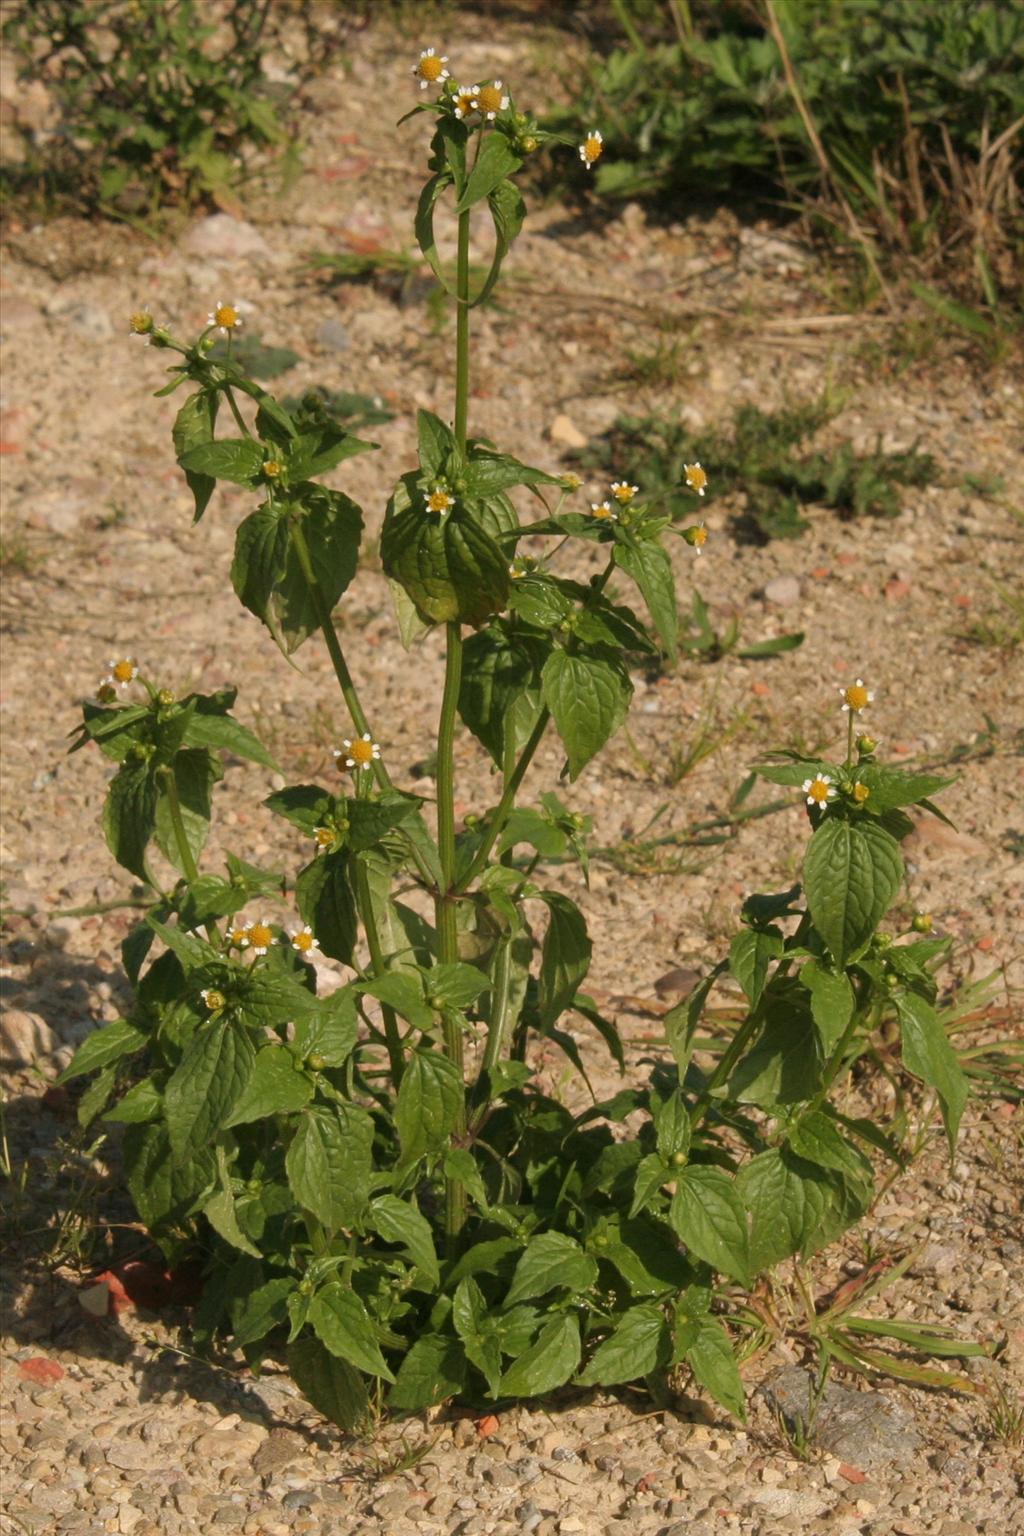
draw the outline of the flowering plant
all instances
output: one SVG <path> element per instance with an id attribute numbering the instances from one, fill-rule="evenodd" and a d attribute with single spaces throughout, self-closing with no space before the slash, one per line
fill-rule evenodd
<path id="1" fill-rule="evenodd" d="M 400 478 L 387 505 L 379 546 L 406 645 L 431 626 L 445 626 L 446 668 L 437 735 L 436 812 L 391 777 L 386 729 L 372 726 L 331 615 L 356 572 L 364 518 L 351 497 L 316 480 L 372 446 L 337 427 L 312 396 L 290 411 L 228 358 L 210 358 L 212 332 L 235 333 L 243 305 L 218 300 L 199 339 L 182 343 L 145 311 L 132 316 L 131 331 L 177 358 L 162 394 L 192 385 L 173 426 L 174 445 L 201 519 L 220 480 L 242 485 L 262 499 L 238 527 L 231 577 L 237 595 L 289 657 L 318 631 L 332 662 L 353 730 L 334 754 L 343 783 L 284 786 L 265 800 L 307 847 L 292 880 L 230 855 L 223 874 L 200 868 L 223 751 L 274 767 L 261 742 L 231 716 L 234 692 L 174 697 L 130 659 L 115 660 L 85 712 L 75 747 L 93 743 L 117 764 L 103 814 L 110 851 L 152 892 L 152 905 L 122 945 L 136 1004 L 83 1043 L 64 1080 L 92 1074 L 79 1115 L 123 1126 L 124 1173 L 141 1218 L 172 1261 L 199 1254 L 206 1281 L 193 1326 L 198 1344 L 225 1338 L 252 1363 L 282 1347 L 295 1379 L 321 1412 L 352 1430 L 382 1406 L 415 1411 L 455 1394 L 501 1399 L 646 1378 L 652 1388 L 685 1369 L 733 1413 L 744 1413 L 738 1361 L 758 1321 L 745 1300 L 757 1277 L 791 1256 L 813 1254 L 869 1209 L 875 1188 L 871 1153 L 900 1160 L 896 1139 L 837 1108 L 836 1092 L 891 1018 L 903 1027 L 903 1068 L 935 1089 L 951 1142 L 965 1101 L 964 1078 L 936 1018 L 932 969 L 944 941 L 920 937 L 898 947 L 876 930 L 900 888 L 907 805 L 925 804 L 944 781 L 885 768 L 853 724 L 873 698 L 860 679 L 843 693 L 850 726 L 844 763 L 787 758 L 759 771 L 805 794 L 812 829 L 802 890 L 748 898 L 730 952 L 664 1020 L 667 1051 L 649 1080 L 577 1112 L 542 1092 L 535 1079 L 535 1041 L 553 1042 L 590 1086 L 568 1013 L 590 1025 L 622 1071 L 620 1035 L 583 988 L 593 947 L 579 902 L 536 879 L 545 861 L 578 861 L 586 885 L 589 821 L 548 790 L 534 808 L 516 804 L 528 766 L 552 726 L 574 781 L 625 720 L 632 690 L 627 655 L 677 657 L 679 621 L 669 537 L 702 550 L 704 524 L 680 528 L 621 478 L 587 511 L 570 509 L 580 481 L 526 465 L 468 432 L 470 312 L 492 290 L 525 213 L 513 176 L 542 135 L 497 82 L 464 88 L 431 48 L 414 68 L 440 95 L 416 108 L 437 118 L 415 233 L 441 281 L 433 219 L 450 196 L 458 225 L 454 420 L 418 413 L 418 463 Z M 495 803 L 456 824 L 453 740 L 459 718 L 492 760 L 501 785 Z M 496 235 L 492 268 L 475 296 L 469 289 L 469 221 L 486 211 Z M 698 1033 L 713 987 L 731 977 L 744 1001 L 704 1039 Z M 568 540 L 603 557 L 589 582 L 557 574 L 554 557 Z M 850 1324 L 828 1336 L 831 1353 L 856 1361 L 869 1353 Z M 316 954 L 341 962 L 350 979 L 318 996 Z M 527 489 L 544 513 L 525 523 L 510 492 Z M 622 577 L 641 594 L 650 624 L 612 586 Z M 702 495 L 708 475 L 693 463 L 686 483 Z M 589 164 L 601 150 L 596 131 L 583 146 Z"/>

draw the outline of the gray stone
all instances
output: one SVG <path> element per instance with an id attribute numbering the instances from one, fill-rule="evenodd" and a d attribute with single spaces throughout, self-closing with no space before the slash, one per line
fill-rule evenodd
<path id="1" fill-rule="evenodd" d="M 66 916 L 55 919 L 48 924 L 45 933 L 46 940 L 53 948 L 64 949 L 80 928 L 80 921 L 77 917 Z"/>
<path id="2" fill-rule="evenodd" d="M 769 1406 L 783 1417 L 791 1428 L 801 1426 L 815 1445 L 849 1463 L 859 1466 L 877 1465 L 904 1458 L 919 1447 L 921 1438 L 910 1415 L 898 1402 L 879 1392 L 853 1390 L 831 1382 L 827 1385 L 814 1415 L 809 1409 L 814 1381 L 813 1374 L 798 1367 L 785 1367 L 765 1382 L 760 1390 Z"/>
<path id="3" fill-rule="evenodd" d="M 37 1059 L 51 1055 L 56 1046 L 56 1040 L 50 1027 L 39 1015 L 16 1009 L 8 1009 L 0 1020 L 0 1060 L 7 1065 L 23 1066 L 32 1065 Z"/>
<path id="4" fill-rule="evenodd" d="M 20 510 L 23 520 L 28 527 L 62 536 L 67 536 L 76 533 L 81 527 L 92 507 L 90 499 L 80 493 L 68 492 L 43 491 L 32 496 L 20 504 Z"/>
<path id="5" fill-rule="evenodd" d="M 350 337 L 349 330 L 341 320 L 331 315 L 323 321 L 317 329 L 315 336 L 316 343 L 325 350 L 339 352 L 347 350 L 350 346 Z"/>
<path id="6" fill-rule="evenodd" d="M 218 213 L 199 220 L 187 233 L 182 242 L 183 249 L 192 255 L 227 263 L 246 257 L 267 254 L 269 248 L 265 239 L 253 225 L 244 220 L 236 219 L 224 213 Z"/>
<path id="7" fill-rule="evenodd" d="M 776 606 L 783 607 L 791 607 L 799 603 L 801 598 L 801 587 L 797 577 L 790 575 L 784 575 L 772 579 L 764 586 L 764 596 L 766 600 Z"/>
<path id="8" fill-rule="evenodd" d="M 111 339 L 115 333 L 115 328 L 108 313 L 98 306 L 87 301 L 75 300 L 59 292 L 46 307 L 47 315 L 57 319 L 88 340 L 99 342 Z"/>

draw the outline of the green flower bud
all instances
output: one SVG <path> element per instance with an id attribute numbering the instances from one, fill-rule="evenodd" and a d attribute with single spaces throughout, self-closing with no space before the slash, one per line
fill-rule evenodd
<path id="1" fill-rule="evenodd" d="M 876 751 L 878 743 L 875 738 L 865 734 L 858 736 L 856 743 L 857 750 L 859 755 L 863 757 L 870 756 Z"/>
<path id="2" fill-rule="evenodd" d="M 911 927 L 914 932 L 921 934 L 927 934 L 932 930 L 933 924 L 933 919 L 930 913 L 916 912 L 912 920 Z"/>

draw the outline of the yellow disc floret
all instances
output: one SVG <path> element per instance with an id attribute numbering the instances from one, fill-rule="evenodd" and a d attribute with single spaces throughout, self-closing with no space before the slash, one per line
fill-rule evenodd
<path id="1" fill-rule="evenodd" d="M 319 944 L 310 927 L 307 925 L 292 934 L 291 939 L 292 947 L 301 954 L 307 954 L 319 948 Z"/>
<path id="2" fill-rule="evenodd" d="M 342 749 L 335 749 L 333 754 L 336 760 L 343 760 L 346 767 L 357 771 L 370 767 L 372 763 L 380 759 L 381 754 L 379 745 L 373 741 L 369 733 L 364 733 L 361 737 L 354 740 L 344 739 Z"/>
<path id="3" fill-rule="evenodd" d="M 261 920 L 249 926 L 248 933 L 249 943 L 256 955 L 265 955 L 269 947 L 275 945 L 277 941 L 270 926 L 265 920 Z"/>
<path id="4" fill-rule="evenodd" d="M 603 136 L 597 129 L 592 129 L 587 134 L 583 142 L 578 148 L 579 156 L 585 167 L 589 170 L 601 155 L 603 151 Z"/>
<path id="5" fill-rule="evenodd" d="M 448 56 L 438 54 L 434 48 L 429 48 L 421 52 L 418 62 L 412 66 L 414 75 L 418 77 L 421 90 L 442 83 L 450 76 L 447 68 Z"/>
<path id="6" fill-rule="evenodd" d="M 870 790 L 869 786 L 857 780 L 852 787 L 852 797 L 857 804 L 862 804 L 870 797 Z"/>
<path id="7" fill-rule="evenodd" d="M 708 478 L 699 461 L 692 464 L 684 464 L 685 484 L 702 497 L 705 493 Z"/>
<path id="8" fill-rule="evenodd" d="M 154 318 L 148 310 L 140 310 L 133 313 L 129 318 L 129 326 L 132 334 L 140 336 L 147 336 L 154 330 Z"/>
<path id="9" fill-rule="evenodd" d="M 207 318 L 207 324 L 218 328 L 226 334 L 243 325 L 239 301 L 227 302 L 219 300 Z"/>
<path id="10" fill-rule="evenodd" d="M 495 80 L 477 90 L 476 107 L 489 121 L 493 121 L 497 113 L 507 109 L 509 105 L 509 95 L 502 93 L 502 80 Z"/>
<path id="11" fill-rule="evenodd" d="M 808 805 L 814 806 L 821 810 L 825 809 L 830 800 L 834 797 L 835 791 L 831 777 L 823 773 L 803 781 L 802 790 L 806 797 Z"/>
<path id="12" fill-rule="evenodd" d="M 313 836 L 319 852 L 332 846 L 335 840 L 335 834 L 332 828 L 323 826 L 314 827 Z"/>
<path id="13" fill-rule="evenodd" d="M 842 701 L 842 712 L 860 713 L 874 701 L 874 693 L 868 690 L 861 678 L 857 678 L 855 684 L 839 689 Z"/>
<path id="14" fill-rule="evenodd" d="M 433 487 L 425 496 L 426 509 L 433 514 L 442 514 L 448 512 L 454 505 L 454 499 L 448 491 L 442 486 L 438 485 Z"/>

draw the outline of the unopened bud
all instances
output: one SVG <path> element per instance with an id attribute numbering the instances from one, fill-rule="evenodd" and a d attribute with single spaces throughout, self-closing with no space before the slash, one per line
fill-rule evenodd
<path id="1" fill-rule="evenodd" d="M 856 745 L 859 755 L 863 757 L 872 755 L 877 749 L 878 743 L 876 739 L 868 735 L 859 735 L 856 741 Z"/>
<path id="2" fill-rule="evenodd" d="M 933 924 L 933 919 L 930 913 L 916 912 L 912 920 L 911 927 L 914 932 L 922 934 L 928 933 L 932 930 Z"/>
<path id="3" fill-rule="evenodd" d="M 164 689 L 160 689 L 156 696 L 156 702 L 161 706 L 166 708 L 172 706 L 175 702 L 175 696 L 170 690 Z"/>

